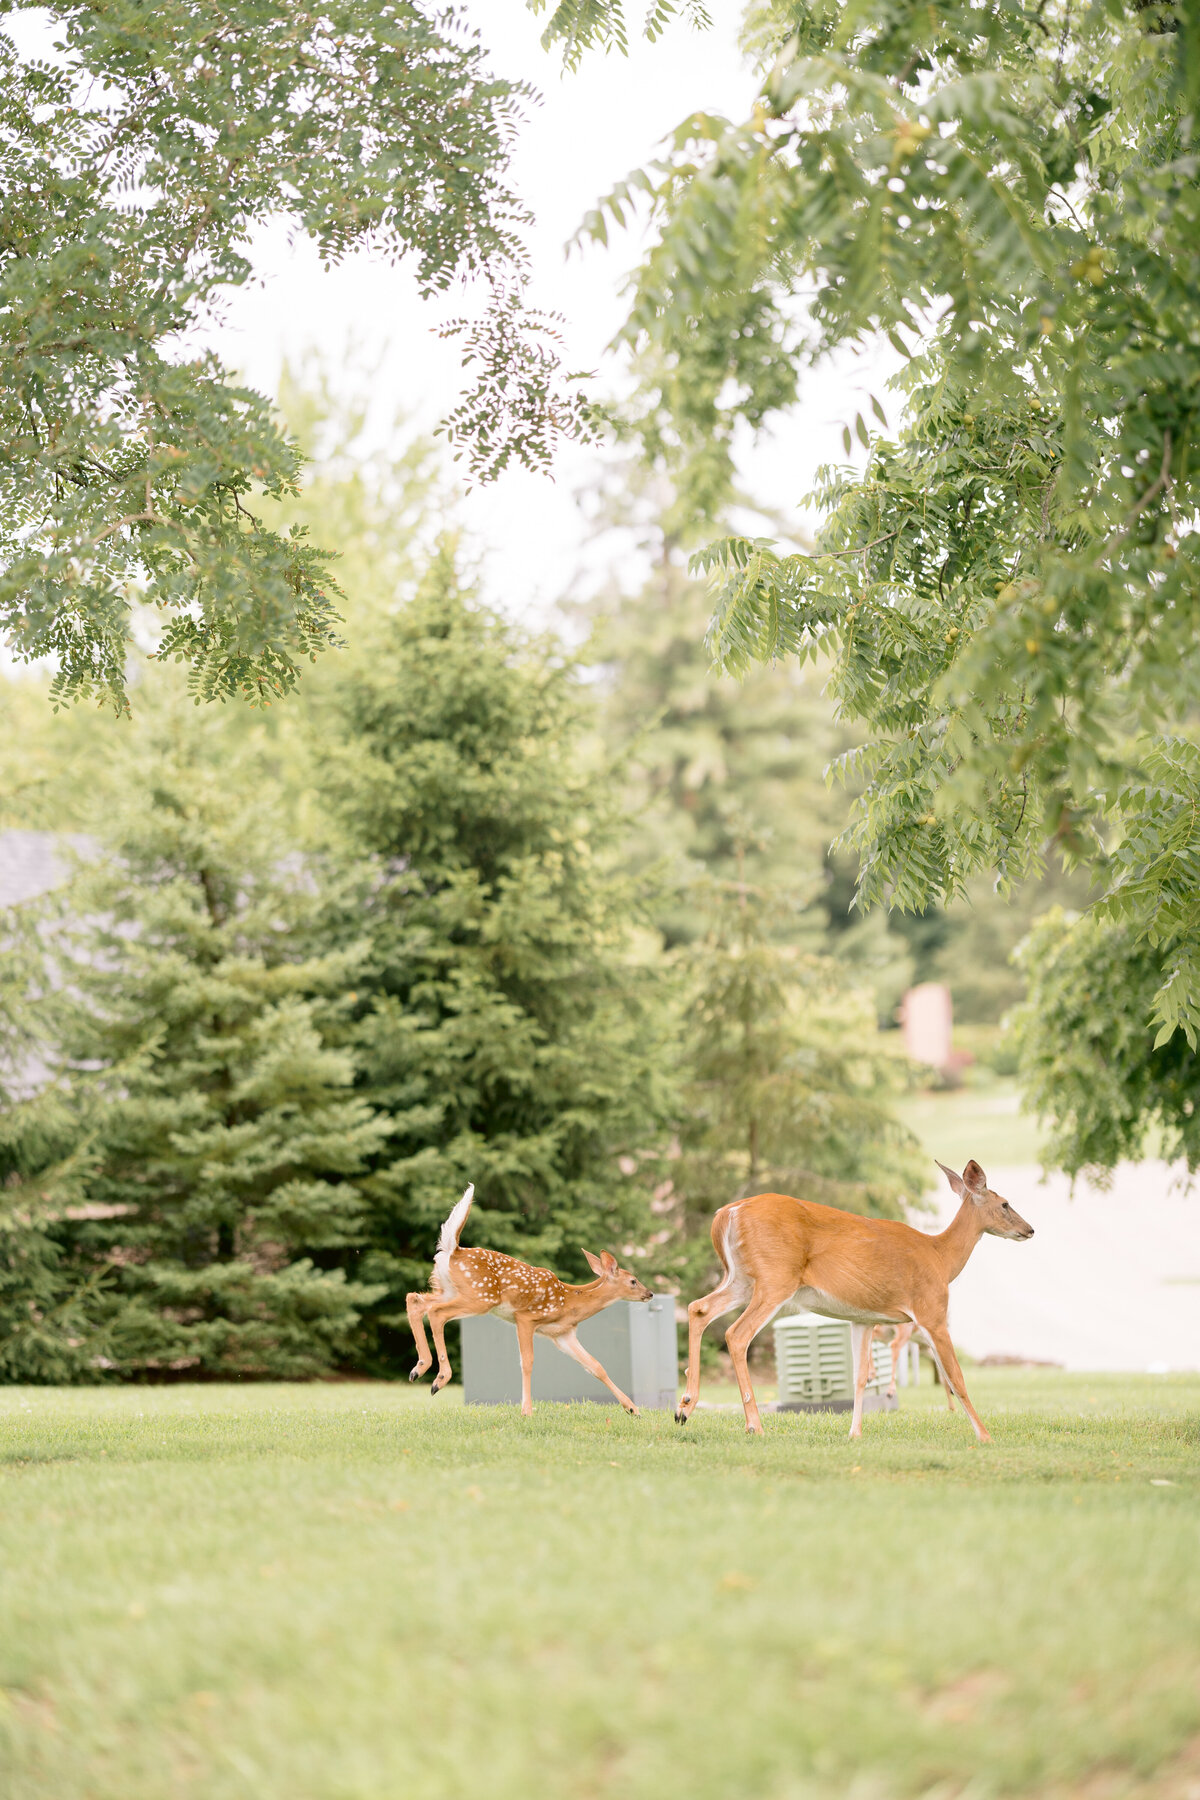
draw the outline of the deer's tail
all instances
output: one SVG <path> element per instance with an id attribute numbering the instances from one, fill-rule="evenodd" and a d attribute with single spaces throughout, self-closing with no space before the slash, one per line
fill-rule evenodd
<path id="1" fill-rule="evenodd" d="M 437 1247 L 437 1257 L 448 1257 L 457 1249 L 462 1231 L 472 1206 L 474 1194 L 474 1185 L 470 1184 L 441 1227 Z"/>

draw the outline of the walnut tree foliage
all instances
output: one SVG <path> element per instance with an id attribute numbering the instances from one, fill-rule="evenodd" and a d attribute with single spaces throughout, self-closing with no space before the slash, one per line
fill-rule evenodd
<path id="1" fill-rule="evenodd" d="M 1093 871 L 1105 910 L 1157 965 L 1156 979 L 1131 985 L 1127 1000 L 1161 1045 L 1180 1029 L 1193 1049 L 1200 1029 L 1195 900 L 1185 878 L 1200 849 L 1186 741 L 1200 700 L 1200 534 L 1194 529 L 1200 492 L 1200 6 L 1069 0 L 770 0 L 751 9 L 746 38 L 763 71 L 760 98 L 744 122 L 698 114 L 681 124 L 659 165 L 630 177 L 592 216 L 586 229 L 601 238 L 639 207 L 651 213 L 654 235 L 635 280 L 624 338 L 655 373 L 640 404 L 648 441 L 690 480 L 694 504 L 716 521 L 729 489 L 735 431 L 803 403 L 805 367 L 827 354 L 889 338 L 900 364 L 891 389 L 845 429 L 866 451 L 865 468 L 827 467 L 819 479 L 823 529 L 812 553 L 790 554 L 767 540 L 725 535 L 702 555 L 718 586 L 710 646 L 729 669 L 778 656 L 829 655 L 840 714 L 871 732 L 849 769 L 863 789 L 848 839 L 861 857 L 860 899 L 914 910 L 961 895 L 973 874 L 1016 883 L 1052 851 Z"/>
<path id="2" fill-rule="evenodd" d="M 63 2 L 51 7 L 44 53 L 26 49 L 27 21 L 0 35 L 0 623 L 18 657 L 55 657 L 57 699 L 92 696 L 124 706 L 131 608 L 144 601 L 159 613 L 161 654 L 187 663 L 196 696 L 266 700 L 293 687 L 301 664 L 337 641 L 337 593 L 329 562 L 298 533 L 270 529 L 256 502 L 295 491 L 300 459 L 261 396 L 233 382 L 214 356 L 196 350 L 195 332 L 252 273 L 248 238 L 263 221 L 283 218 L 310 237 L 328 264 L 364 247 L 410 265 L 424 294 L 443 294 L 462 278 L 479 277 L 492 298 L 481 319 L 462 327 L 475 384 L 447 423 L 452 444 L 486 478 L 514 459 L 544 467 L 558 431 L 579 425 L 579 402 L 559 382 L 551 322 L 525 308 L 524 210 L 508 186 L 506 168 L 523 89 L 492 74 L 482 46 L 452 13 L 424 0 L 334 0 L 320 7 L 269 0 Z"/>

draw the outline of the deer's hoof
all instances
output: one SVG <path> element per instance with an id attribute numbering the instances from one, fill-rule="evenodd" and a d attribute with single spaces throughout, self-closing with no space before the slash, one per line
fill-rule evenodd
<path id="1" fill-rule="evenodd" d="M 675 1422 L 680 1425 L 687 1425 L 690 1415 L 680 1407 L 674 1414 Z"/>
<path id="2" fill-rule="evenodd" d="M 411 1383 L 416 1382 L 424 1372 L 418 1364 L 411 1370 L 408 1378 Z"/>
<path id="3" fill-rule="evenodd" d="M 625 1409 L 630 1416 L 635 1417 L 640 1417 L 639 1409 L 634 1404 L 628 1404 Z"/>

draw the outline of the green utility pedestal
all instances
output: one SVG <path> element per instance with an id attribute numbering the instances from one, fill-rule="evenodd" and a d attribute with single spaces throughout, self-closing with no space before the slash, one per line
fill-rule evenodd
<path id="1" fill-rule="evenodd" d="M 773 1324 L 779 1390 L 776 1411 L 852 1411 L 858 1337 L 849 1322 L 806 1312 L 778 1318 Z M 897 1399 L 886 1394 L 891 1372 L 891 1346 L 876 1340 L 872 1346 L 872 1373 L 864 1395 L 864 1411 L 896 1410 Z"/>
<path id="2" fill-rule="evenodd" d="M 642 1409 L 674 1410 L 676 1402 L 678 1367 L 674 1296 L 662 1295 L 641 1303 L 617 1302 L 581 1324 L 576 1333 L 582 1345 L 601 1362 L 613 1381 Z M 521 1404 L 522 1386 L 519 1351 L 515 1327 L 492 1313 L 461 1320 L 461 1376 L 467 1404 Z M 535 1401 L 616 1403 L 607 1389 L 544 1336 L 536 1335 L 531 1395 Z"/>

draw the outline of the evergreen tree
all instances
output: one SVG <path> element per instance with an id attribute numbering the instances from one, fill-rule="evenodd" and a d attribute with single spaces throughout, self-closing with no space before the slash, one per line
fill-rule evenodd
<path id="1" fill-rule="evenodd" d="M 616 581 L 577 610 L 591 628 L 590 650 L 600 667 L 604 732 L 626 776 L 626 857 L 630 868 L 651 885 L 650 913 L 668 948 L 693 941 L 709 929 L 705 905 L 696 901 L 706 882 L 744 880 L 775 896 L 769 908 L 772 930 L 785 942 L 835 954 L 846 967 L 851 985 L 873 991 L 880 1024 L 891 1025 L 914 968 L 910 947 L 881 914 L 866 918 L 853 908 L 855 863 L 832 849 L 850 814 L 846 787 L 826 780 L 825 769 L 853 741 L 836 719 L 821 667 L 789 663 L 748 668 L 739 678 L 714 671 L 703 639 L 710 604 L 703 584 L 687 575 L 680 553 L 688 535 L 680 504 L 667 482 L 652 480 L 635 465 L 617 464 L 618 481 L 607 483 L 590 503 L 599 524 L 636 531 L 640 549 L 652 555 L 652 569 L 641 589 L 629 593 Z"/>
<path id="2" fill-rule="evenodd" d="M 837 956 L 853 985 L 873 990 L 880 1024 L 893 1025 L 904 988 L 918 981 L 945 981 L 952 989 L 957 1021 L 994 1024 L 1025 992 L 1011 955 L 1039 914 L 1052 904 L 1084 904 L 1087 879 L 1049 871 L 1008 895 L 977 879 L 963 901 L 914 913 L 862 912 L 854 903 L 858 859 L 840 841 L 851 816 L 855 788 L 826 774 L 856 742 L 826 686 L 831 667 L 824 662 L 751 663 L 738 678 L 713 670 L 704 639 L 710 604 L 706 589 L 681 567 L 679 505 L 667 484 L 621 464 L 619 496 L 604 491 L 594 509 L 602 521 L 638 531 L 641 550 L 653 553 L 653 570 L 639 592 L 627 593 L 616 583 L 579 610 L 593 629 L 592 652 L 602 664 L 605 731 L 628 773 L 629 864 L 641 874 L 654 869 L 658 886 L 652 914 L 668 945 L 691 941 L 707 928 L 694 896 L 697 872 L 724 882 L 743 878 L 777 898 L 769 907 L 773 930 L 790 943 Z"/>
<path id="3" fill-rule="evenodd" d="M 739 875 L 784 889 L 801 902 L 820 898 L 826 885 L 825 854 L 848 811 L 841 790 L 829 790 L 823 769 L 848 743 L 822 693 L 819 672 L 788 666 L 754 669 L 743 682 L 714 672 L 703 641 L 709 606 L 704 585 L 687 576 L 671 535 L 652 524 L 646 536 L 659 536 L 659 555 L 644 588 L 632 595 L 612 587 L 583 609 L 593 628 L 592 653 L 604 668 L 604 723 L 629 772 L 630 858 L 636 869 L 659 864 L 687 884 L 701 871 L 723 881 Z M 669 943 L 693 938 L 696 925 L 678 905 L 657 918 Z"/>
<path id="4" fill-rule="evenodd" d="M 712 1267 L 708 1228 L 716 1208 L 741 1195 L 778 1190 L 871 1215 L 897 1217 L 918 1201 L 928 1184 L 928 1161 L 892 1111 L 893 1098 L 904 1088 L 908 1068 L 879 1035 L 871 994 L 849 984 L 845 967 L 834 959 L 782 940 L 776 902 L 763 892 L 738 882 L 708 888 L 707 933 L 678 954 L 682 979 L 681 1080 L 683 1102 L 678 1148 L 656 1197 L 656 1210 L 670 1217 L 683 1243 L 676 1265 L 697 1280 Z"/>
<path id="5" fill-rule="evenodd" d="M 479 1193 L 472 1229 L 481 1242 L 582 1276 L 580 1245 L 637 1254 L 647 1223 L 641 1156 L 657 1146 L 663 1102 L 655 972 L 637 961 L 631 887 L 610 865 L 618 822 L 608 773 L 585 757 L 587 706 L 573 670 L 555 643 L 529 641 L 475 602 L 459 582 L 451 546 L 442 546 L 417 597 L 381 624 L 353 670 L 337 683 L 327 734 L 327 793 L 339 827 L 373 871 L 345 928 L 370 944 L 350 1039 L 364 1069 L 361 1091 L 389 1118 L 389 1139 L 365 1183 L 371 1248 L 358 1265 L 363 1278 L 389 1289 L 375 1310 L 375 1358 L 408 1357 L 402 1294 L 427 1278 L 438 1226 L 468 1179 Z"/>
<path id="6" fill-rule="evenodd" d="M 85 1374 L 96 1349 L 100 1312 L 100 1273 L 72 1268 L 61 1240 L 63 1223 L 81 1203 L 84 1179 L 90 1168 L 86 1124 L 68 1091 L 51 1076 L 48 1065 L 53 1053 L 54 995 L 46 989 L 44 948 L 31 915 L 35 908 L 12 906 L 0 920 L 0 1334 L 0 1381 L 66 1381 Z"/>
<path id="7" fill-rule="evenodd" d="M 53 949 L 71 1004 L 62 1007 L 61 1050 L 66 1069 L 84 1072 L 96 1094 L 84 1205 L 54 1228 L 72 1272 L 103 1275 L 103 1360 L 120 1374 L 305 1375 L 326 1369 L 343 1355 L 370 1289 L 347 1281 L 339 1261 L 363 1236 L 363 1206 L 355 1180 L 387 1131 L 353 1087 L 356 1070 L 351 1052 L 327 1041 L 359 958 L 354 948 L 320 954 L 313 937 L 322 901 L 310 870 L 269 829 L 273 796 L 264 765 L 216 719 L 190 715 L 175 705 L 129 746 L 125 803 L 103 858 L 82 870 L 60 901 Z"/>

